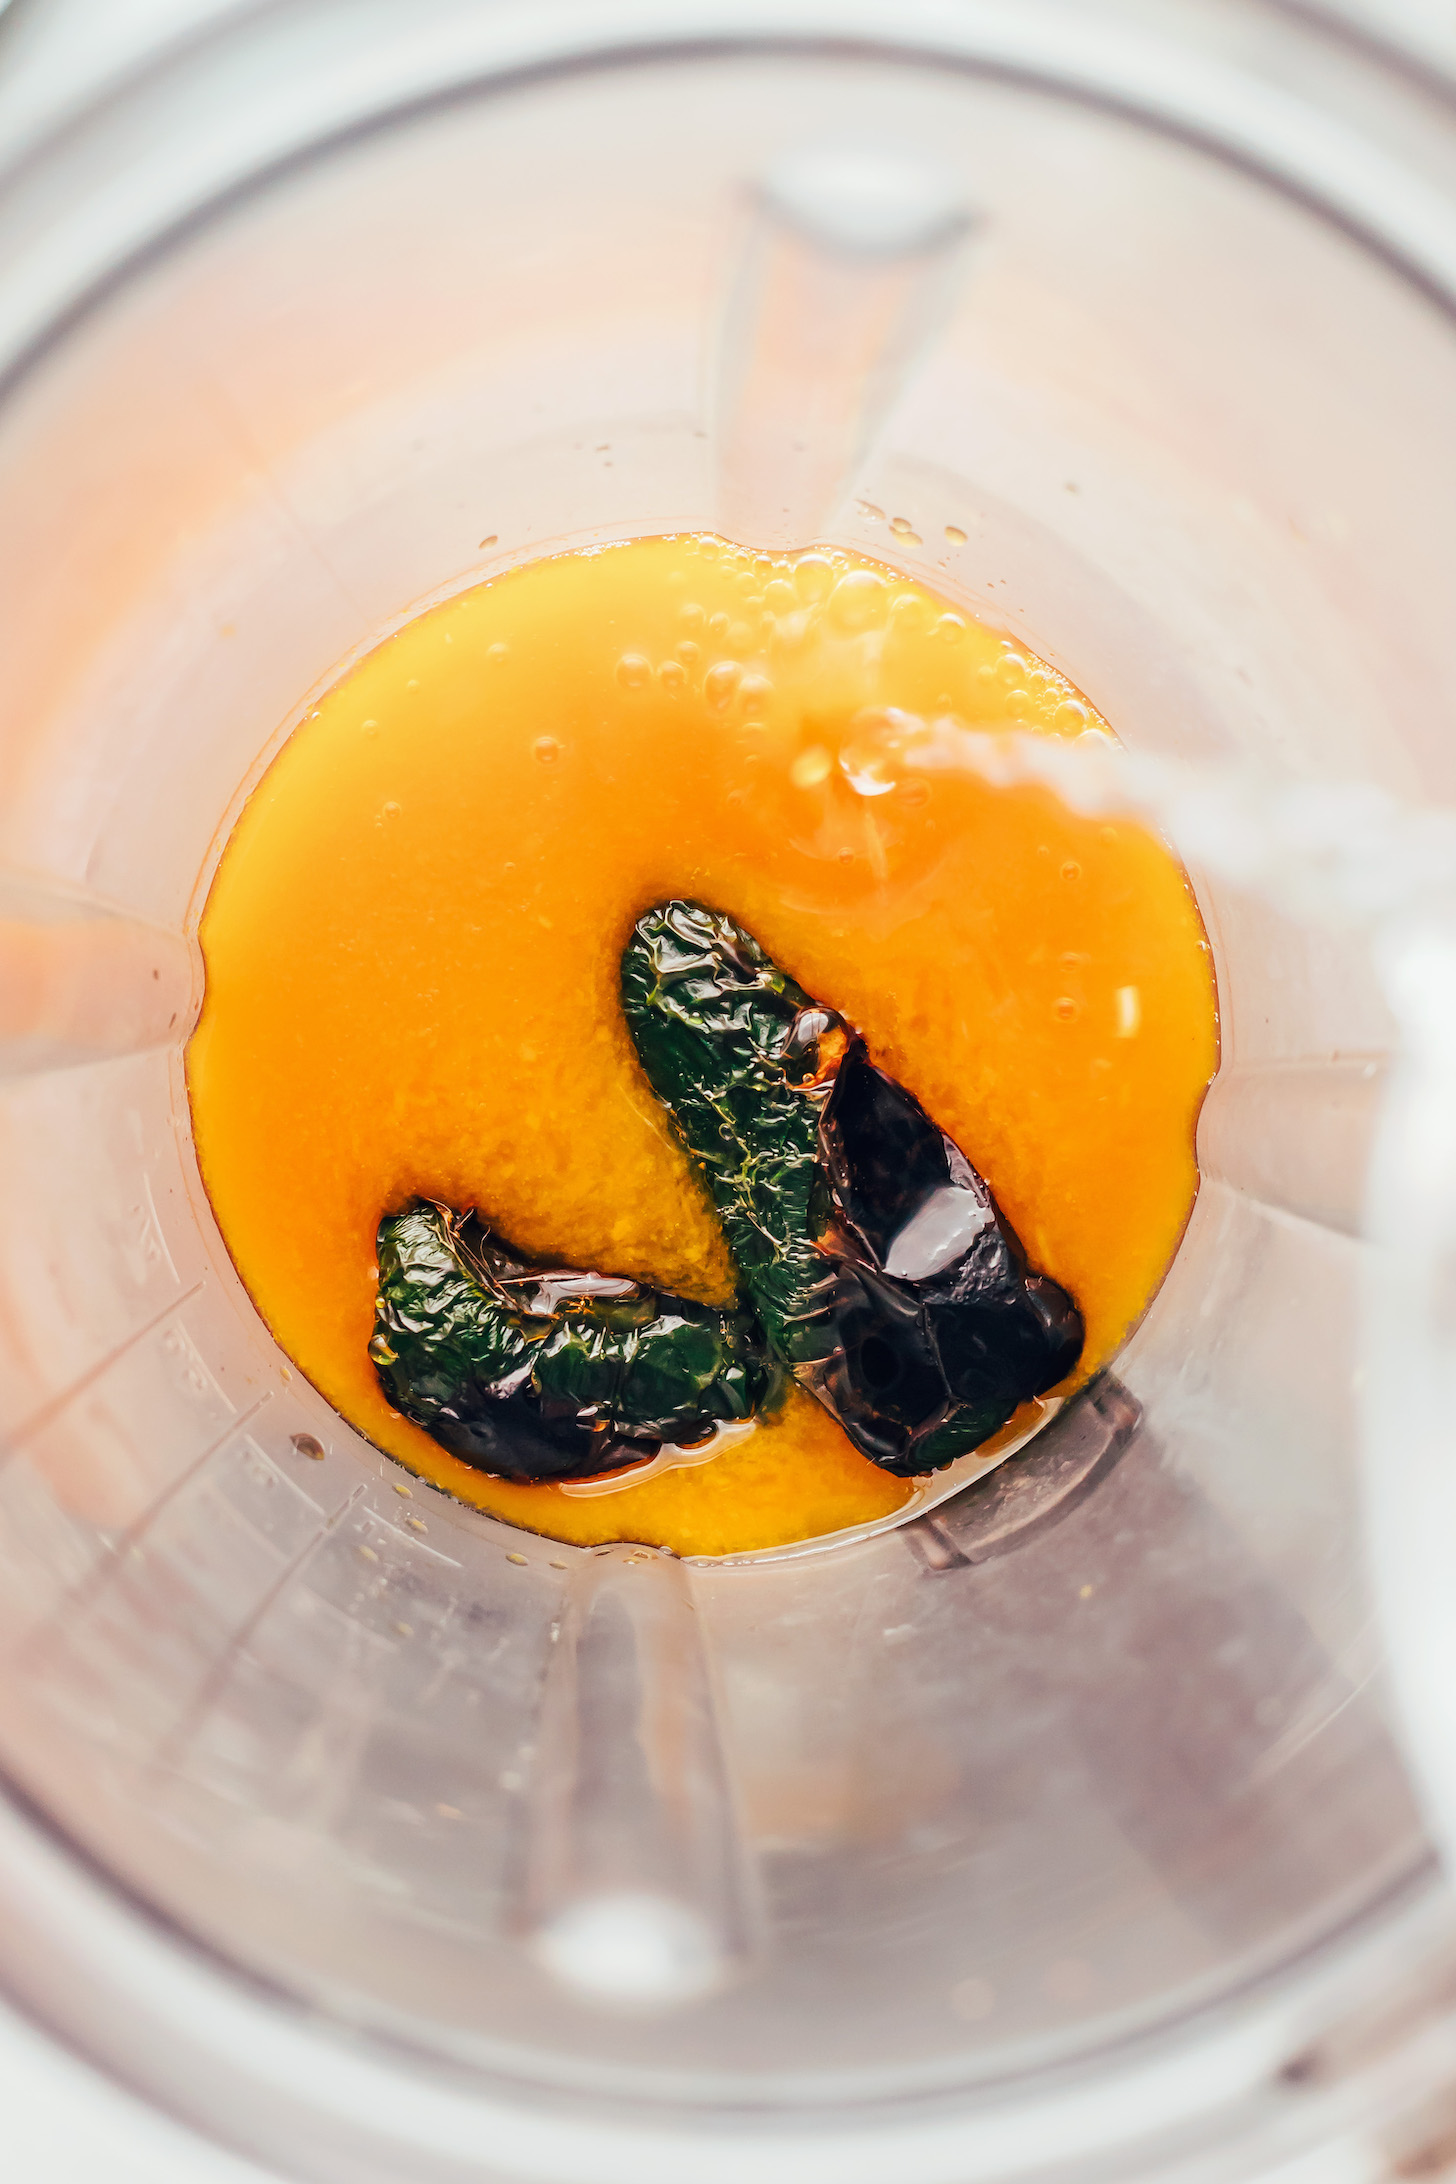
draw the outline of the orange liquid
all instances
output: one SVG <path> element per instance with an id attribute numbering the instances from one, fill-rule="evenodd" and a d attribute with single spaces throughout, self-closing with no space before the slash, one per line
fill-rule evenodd
<path id="1" fill-rule="evenodd" d="M 728 910 L 807 989 L 861 1027 L 875 1061 L 909 1086 L 988 1180 L 1036 1264 L 1073 1292 L 1087 1322 L 1081 1378 L 1110 1358 L 1160 1282 L 1193 1203 L 1195 1114 L 1218 1055 L 1209 949 L 1183 872 L 1140 826 L 1079 817 L 1039 787 L 994 787 L 970 772 L 927 767 L 920 719 L 1075 735 L 1090 712 L 1061 678 L 898 574 L 839 552 L 759 557 L 711 539 L 665 538 L 548 559 L 505 574 L 419 616 L 348 672 L 293 734 L 248 802 L 227 844 L 201 923 L 208 993 L 187 1065 L 203 1179 L 240 1276 L 282 1348 L 349 1421 L 412 1470 L 516 1524 L 580 1544 L 626 1539 L 711 1555 L 785 1544 L 892 1514 L 912 1490 L 860 1457 L 828 1415 L 802 1394 L 706 1461 L 597 1496 L 501 1482 L 470 1469 L 389 1407 L 370 1367 L 377 1220 L 416 1192 L 469 1208 L 526 1252 L 727 1303 L 733 1270 L 699 1181 L 637 1064 L 619 1013 L 618 963 L 636 915 L 680 894 Z"/>

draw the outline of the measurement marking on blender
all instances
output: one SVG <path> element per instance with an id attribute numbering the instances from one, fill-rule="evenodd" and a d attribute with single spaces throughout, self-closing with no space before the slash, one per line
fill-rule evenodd
<path id="1" fill-rule="evenodd" d="M 0 871 L 0 920 L 6 933 L 6 977 L 0 984 L 0 1080 L 9 1081 L 156 1051 L 190 1030 L 196 1003 L 194 961 L 185 939 L 175 931 L 134 916 L 79 889 L 57 882 Z"/>
<path id="2" fill-rule="evenodd" d="M 236 1415 L 216 1438 L 176 1475 L 134 1522 L 105 1547 L 102 1560 L 66 1594 L 45 1625 L 32 1634 L 18 1655 L 22 1662 L 30 1658 L 32 1647 L 39 1651 L 65 1634 L 60 1621 L 83 1615 L 103 1589 L 116 1577 L 125 1560 L 139 1545 L 168 1507 L 224 1448 L 253 1421 L 273 1397 L 266 1389 L 250 1406 Z"/>
<path id="3" fill-rule="evenodd" d="M 226 1683 L 240 1654 L 322 1545 L 363 1498 L 367 1490 L 363 1483 L 355 1486 L 341 1505 L 325 1520 L 314 1537 L 292 1559 L 229 1638 L 210 1669 L 201 1687 L 176 1724 L 164 1736 L 149 1762 L 150 1772 L 157 1773 L 176 1766 L 185 1747 L 195 1734 Z"/>
<path id="4" fill-rule="evenodd" d="M 0 1439 L 0 1465 L 31 1438 L 51 1424 L 69 1405 L 92 1388 L 114 1366 L 132 1350 L 160 1328 L 201 1292 L 206 1283 L 199 1278 L 135 1328 L 58 1393 L 48 1399 L 32 1414 Z"/>

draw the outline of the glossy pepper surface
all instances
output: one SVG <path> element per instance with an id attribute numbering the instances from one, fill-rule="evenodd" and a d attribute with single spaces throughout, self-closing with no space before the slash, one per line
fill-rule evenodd
<path id="1" fill-rule="evenodd" d="M 870 1063 L 859 1034 L 779 969 L 748 932 L 722 913 L 680 899 L 657 906 L 639 919 L 621 963 L 622 1007 L 643 1068 L 703 1172 L 746 1292 L 774 1353 L 835 1417 L 865 1456 L 900 1476 L 934 1471 L 981 1444 L 1025 1400 L 1048 1391 L 1074 1367 L 1084 1340 L 1081 1317 L 1066 1290 L 1028 1267 L 1023 1247 L 982 1178 L 908 1091 Z"/>
<path id="2" fill-rule="evenodd" d="M 378 1233 L 379 1286 L 370 1355 L 390 1400 L 452 1453 L 503 1478 L 537 1481 L 591 1476 L 652 1458 L 665 1440 L 687 1445 L 707 1438 L 720 1423 L 748 1419 L 770 1396 L 780 1376 L 751 1310 L 720 1312 L 619 1277 L 532 1265 L 475 1218 L 424 1200 L 381 1220 Z"/>

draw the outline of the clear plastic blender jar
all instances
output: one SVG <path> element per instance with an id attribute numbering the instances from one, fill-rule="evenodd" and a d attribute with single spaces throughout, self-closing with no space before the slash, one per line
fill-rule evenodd
<path id="1" fill-rule="evenodd" d="M 1422 176 L 1209 44 L 1208 22 L 986 8 L 517 9 L 293 3 L 240 11 L 28 155 L 0 204 L 0 499 L 5 535 L 0 1230 L 0 1737 L 5 1975 L 32 2010 L 162 2106 L 291 2173 L 333 2179 L 866 2179 L 1258 2175 L 1335 2133 L 1397 2161 L 1444 2075 L 1447 1902 L 1386 1686 L 1387 1632 L 1416 1730 L 1441 1726 L 1419 1670 L 1438 1546 L 1442 1323 L 1422 1307 L 1443 1257 L 1445 836 L 1427 815 L 1456 802 L 1447 544 L 1456 368 L 1438 131 L 1419 138 Z M 1223 1062 L 1201 1123 L 1199 1204 L 1170 1275 L 1114 1372 L 991 1479 L 878 1536 L 727 1566 L 561 1548 L 411 1487 L 289 1368 L 240 1288 L 197 1180 L 180 1061 L 201 992 L 195 923 L 227 826 L 312 694 L 418 605 L 559 545 L 702 527 L 900 552 L 888 512 L 921 542 L 912 566 L 1085 687 L 1143 768 L 1128 786 L 1188 858 L 1219 966 Z"/>

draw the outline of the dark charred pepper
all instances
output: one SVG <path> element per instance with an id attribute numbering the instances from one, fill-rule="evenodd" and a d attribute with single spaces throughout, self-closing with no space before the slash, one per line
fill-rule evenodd
<path id="1" fill-rule="evenodd" d="M 908 1091 L 869 1062 L 863 1041 L 842 1016 L 811 999 L 732 919 L 697 904 L 674 900 L 641 917 L 621 962 L 623 1011 L 645 1071 L 704 1173 L 748 1301 L 725 1313 L 614 1276 L 545 1267 L 527 1261 L 476 1219 L 423 1200 L 379 1223 L 379 1289 L 370 1355 L 393 1403 L 452 1453 L 503 1478 L 539 1481 L 593 1476 L 651 1458 L 665 1441 L 688 1446 L 774 1400 L 786 1370 L 823 1404 L 866 1457 L 902 1477 L 938 1470 L 984 1442 L 1025 1399 L 1044 1392 L 1071 1371 L 1082 1349 L 1082 1319 L 1066 1290 L 1028 1267 L 1024 1250 L 981 1177 Z"/>
<path id="2" fill-rule="evenodd" d="M 418 1200 L 409 1209 L 383 1218 L 378 1231 L 379 1289 L 370 1355 L 390 1400 L 450 1452 L 505 1479 L 537 1481 L 587 1477 L 650 1459 L 666 1440 L 682 1446 L 707 1439 L 720 1423 L 750 1418 L 770 1396 L 782 1375 L 766 1353 L 762 1331 L 750 1310 L 720 1312 L 619 1277 L 544 1267 L 526 1261 L 475 1218 Z"/>
<path id="3" fill-rule="evenodd" d="M 732 919 L 694 903 L 673 900 L 641 917 L 622 960 L 621 989 L 626 1019 L 644 1069 L 704 1173 L 740 1275 L 774 1352 L 872 1461 L 901 1476 L 935 1471 L 982 1443 L 1024 1401 L 1049 1389 L 1075 1365 L 1084 1340 L 1081 1317 L 1066 1290 L 1028 1267 L 1024 1250 L 985 1183 L 910 1093 L 869 1062 L 862 1039 L 842 1017 L 811 999 Z"/>

